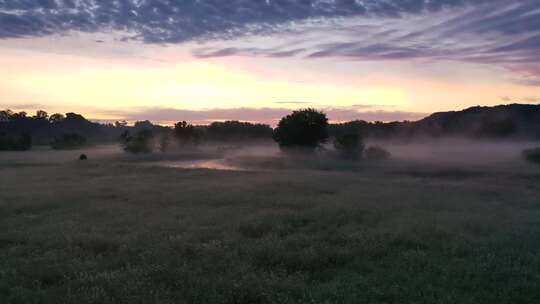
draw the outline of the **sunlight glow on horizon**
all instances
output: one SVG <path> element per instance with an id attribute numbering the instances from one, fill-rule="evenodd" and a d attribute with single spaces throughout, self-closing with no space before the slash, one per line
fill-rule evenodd
<path id="1" fill-rule="evenodd" d="M 189 47 L 150 46 L 134 42 L 95 43 L 92 36 L 79 35 L 74 38 L 69 36 L 48 38 L 4 40 L 0 47 L 0 64 L 4 72 L 0 74 L 0 104 L 4 107 L 34 111 L 39 108 L 51 112 L 79 112 L 90 118 L 108 120 L 123 119 L 123 113 L 135 109 L 152 108 L 196 110 L 239 108 L 283 108 L 294 109 L 308 107 L 353 109 L 356 105 L 358 110 L 383 110 L 425 113 L 449 110 L 458 110 L 469 106 L 501 104 L 503 95 L 518 98 L 529 96 L 540 96 L 540 88 L 505 82 L 503 69 L 488 66 L 453 62 L 430 65 L 429 70 L 422 63 L 389 61 L 373 62 L 296 58 L 261 58 L 245 56 L 235 56 L 208 59 L 196 58 L 189 53 Z M 76 51 L 69 42 L 74 39 L 78 42 Z"/>

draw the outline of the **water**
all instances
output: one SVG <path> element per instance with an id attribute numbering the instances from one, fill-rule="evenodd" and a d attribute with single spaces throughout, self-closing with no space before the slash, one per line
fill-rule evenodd
<path id="1" fill-rule="evenodd" d="M 201 160 L 179 161 L 168 161 L 158 162 L 159 165 L 171 168 L 194 169 L 207 169 L 216 170 L 239 171 L 244 171 L 247 169 L 226 164 L 225 159 L 212 159 L 210 160 Z"/>

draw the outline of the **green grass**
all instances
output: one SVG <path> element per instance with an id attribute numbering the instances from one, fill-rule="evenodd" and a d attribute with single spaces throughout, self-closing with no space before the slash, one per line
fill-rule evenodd
<path id="1" fill-rule="evenodd" d="M 187 170 L 153 167 L 114 159 L 92 159 L 87 162 L 68 161 L 49 163 L 43 161 L 16 166 L 0 161 L 0 303 L 536 303 L 540 301 L 540 189 L 538 169 L 524 166 L 488 168 L 411 167 L 397 163 L 383 163 L 359 167 L 354 170 L 292 170 L 237 172 L 233 171 Z"/>

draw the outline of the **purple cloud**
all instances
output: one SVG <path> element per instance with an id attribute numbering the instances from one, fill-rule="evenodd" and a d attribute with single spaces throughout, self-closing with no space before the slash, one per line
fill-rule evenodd
<path id="1" fill-rule="evenodd" d="M 292 109 L 278 108 L 249 108 L 222 108 L 199 110 L 188 110 L 165 108 L 141 108 L 127 112 L 107 112 L 103 114 L 115 115 L 129 121 L 148 120 L 161 123 L 167 123 L 181 121 L 185 120 L 197 124 L 205 124 L 215 121 L 235 120 L 266 123 L 267 124 L 274 125 L 283 117 L 291 113 Z M 318 107 L 326 113 L 331 121 L 349 121 L 354 120 L 379 121 L 392 121 L 415 120 L 428 116 L 424 113 L 397 111 L 390 111 L 380 110 L 362 111 L 355 107 Z"/>

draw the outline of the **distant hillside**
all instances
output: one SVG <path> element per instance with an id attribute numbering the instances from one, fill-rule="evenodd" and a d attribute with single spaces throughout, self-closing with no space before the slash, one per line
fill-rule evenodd
<path id="1" fill-rule="evenodd" d="M 473 107 L 460 111 L 456 111 L 435 113 L 419 121 L 415 122 L 413 127 L 415 135 L 423 134 L 433 136 L 459 136 L 476 137 L 499 138 L 511 137 L 528 138 L 540 138 L 540 105 L 514 104 L 491 107 Z"/>

